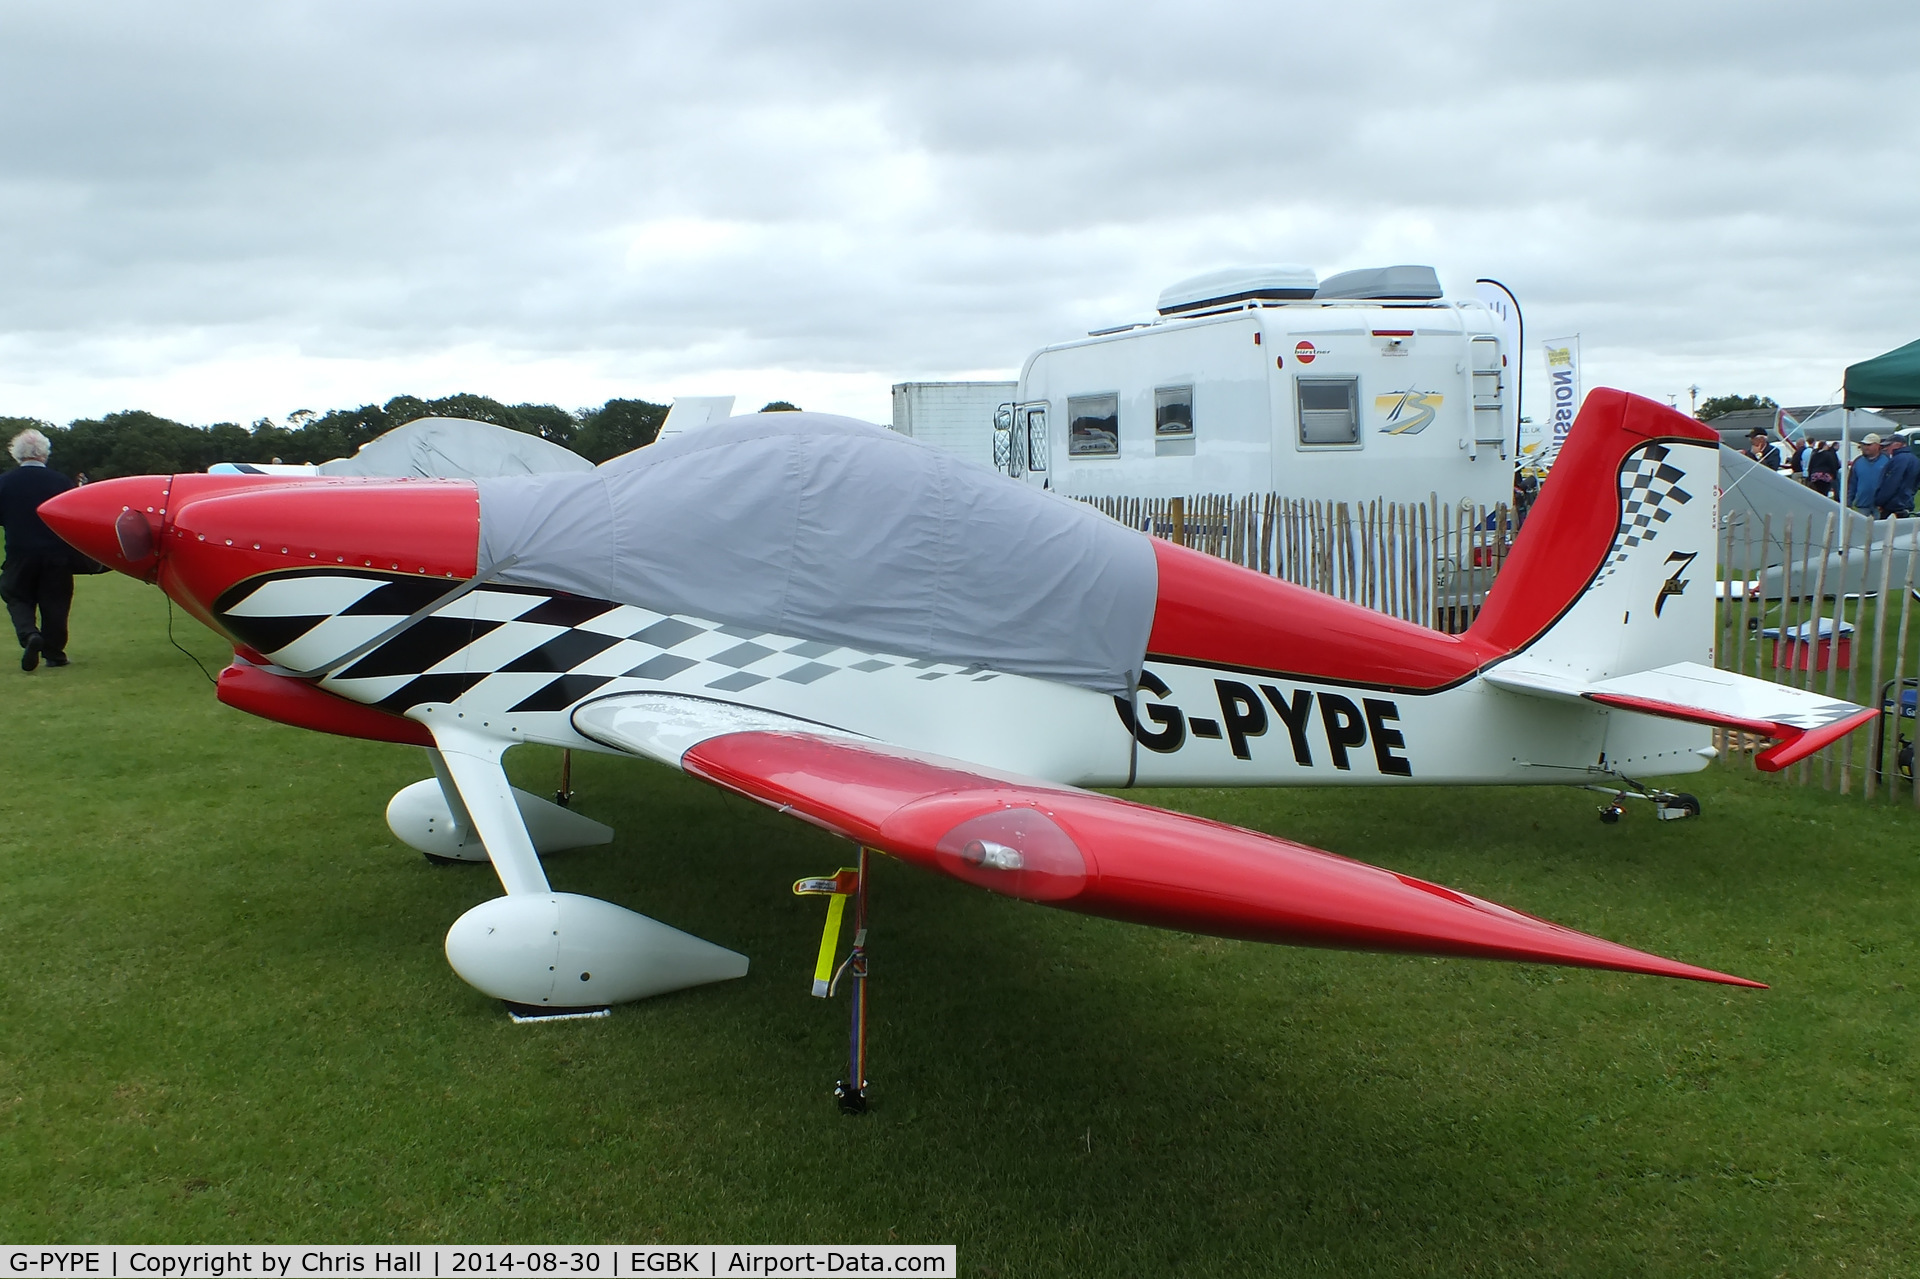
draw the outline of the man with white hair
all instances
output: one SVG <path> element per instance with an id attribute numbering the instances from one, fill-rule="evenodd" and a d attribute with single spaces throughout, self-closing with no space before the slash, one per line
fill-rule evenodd
<path id="1" fill-rule="evenodd" d="M 73 551 L 38 517 L 38 508 L 46 500 L 75 486 L 69 478 L 47 467 L 51 444 L 42 432 L 30 428 L 13 437 L 9 449 L 18 466 L 0 476 L 0 525 L 4 526 L 6 547 L 4 563 L 0 565 L 0 592 L 22 648 L 21 670 L 34 672 L 44 655 L 49 667 L 67 666 L 68 621 L 73 593 Z"/>

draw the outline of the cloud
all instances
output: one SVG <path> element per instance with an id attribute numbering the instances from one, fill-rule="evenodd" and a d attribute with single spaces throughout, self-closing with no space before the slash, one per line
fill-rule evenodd
<path id="1" fill-rule="evenodd" d="M 885 419 L 889 382 L 985 370 L 1010 375 L 1034 347 L 1145 313 L 1171 279 L 1235 262 L 1297 261 L 1330 271 L 1400 261 L 1431 261 L 1456 291 L 1492 274 L 1519 294 L 1533 334 L 1581 332 L 1592 374 L 1646 393 L 1762 391 L 1787 401 L 1824 399 L 1846 364 L 1912 338 L 1915 79 L 1916 16 L 1898 4 L 1619 5 L 1574 12 L 1492 3 L 1390 11 L 1364 6 L 672 4 L 566 4 L 11 5 L 0 24 L 0 409 L 59 418 L 137 404 L 200 422 L 457 389 L 575 404 L 621 395 L 742 391 Z"/>

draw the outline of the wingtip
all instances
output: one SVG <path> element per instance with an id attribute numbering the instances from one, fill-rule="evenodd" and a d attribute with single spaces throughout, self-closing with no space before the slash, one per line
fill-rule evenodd
<path id="1" fill-rule="evenodd" d="M 1879 713 L 1870 708 L 1860 708 L 1853 714 L 1817 729 L 1801 732 L 1783 739 L 1755 756 L 1755 765 L 1760 771 L 1778 772 L 1873 721 Z"/>
<path id="2" fill-rule="evenodd" d="M 1483 956 L 1521 959 L 1523 953 L 1538 957 L 1533 961 L 1766 990 L 1764 983 L 1639 949 L 1464 894 L 1454 894 L 1465 903 L 1502 922 L 1505 937 L 1482 934 Z M 1398 875 L 1402 882 L 1420 883 Z"/>
<path id="3" fill-rule="evenodd" d="M 1739 976 L 1706 969 L 1696 968 L 1684 975 L 1694 979 L 1747 989 L 1762 990 L 1771 989 L 1768 984 Z"/>
<path id="4" fill-rule="evenodd" d="M 1519 917 L 1539 924 L 1541 931 L 1528 938 L 1517 933 L 1504 942 L 1490 940 L 1452 952 L 1471 957 L 1502 959 L 1519 962 L 1543 963 L 1726 985 L 1751 989 L 1768 989 L 1767 984 L 1637 949 L 1528 916 Z"/>
<path id="5" fill-rule="evenodd" d="M 1624 970 L 1654 975 L 1706 982 L 1748 989 L 1765 990 L 1770 988 L 1767 984 L 1742 977 L 1675 961 L 1660 959 L 1656 965 L 1639 966 Z"/>

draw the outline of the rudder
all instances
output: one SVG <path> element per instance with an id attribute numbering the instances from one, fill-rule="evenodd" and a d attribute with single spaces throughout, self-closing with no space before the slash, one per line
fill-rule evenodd
<path id="1" fill-rule="evenodd" d="M 1540 496 L 1467 638 L 1584 680 L 1593 680 L 1684 662 L 1712 663 L 1718 434 L 1671 408 L 1624 392 L 1599 388 L 1588 396 Z"/>

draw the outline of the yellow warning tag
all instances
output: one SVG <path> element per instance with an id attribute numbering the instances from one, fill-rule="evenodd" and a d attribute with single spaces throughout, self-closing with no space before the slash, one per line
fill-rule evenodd
<path id="1" fill-rule="evenodd" d="M 859 872 L 858 868 L 842 868 L 831 877 L 804 878 L 795 882 L 792 891 L 797 895 L 830 895 L 826 920 L 816 963 L 812 992 L 814 996 L 824 998 L 828 996 L 841 927 L 848 898 L 858 891 Z"/>

